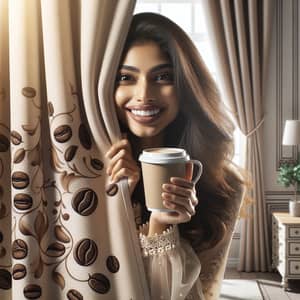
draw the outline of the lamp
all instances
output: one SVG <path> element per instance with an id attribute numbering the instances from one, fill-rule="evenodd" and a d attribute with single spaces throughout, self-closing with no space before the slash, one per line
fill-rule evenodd
<path id="1" fill-rule="evenodd" d="M 283 183 L 287 186 L 291 184 L 295 186 L 295 197 L 294 201 L 289 201 L 289 211 L 292 216 L 296 217 L 300 217 L 300 201 L 297 201 L 297 195 L 300 178 L 300 174 L 299 153 L 298 154 L 297 161 L 295 165 L 290 169 L 287 167 L 281 167 L 280 172 L 280 176 L 284 179 Z M 285 125 L 282 142 L 283 145 L 300 145 L 300 120 L 286 120 Z"/>
<path id="2" fill-rule="evenodd" d="M 285 145 L 296 145 L 300 144 L 300 120 L 286 120 L 285 125 L 283 136 L 282 144 Z"/>

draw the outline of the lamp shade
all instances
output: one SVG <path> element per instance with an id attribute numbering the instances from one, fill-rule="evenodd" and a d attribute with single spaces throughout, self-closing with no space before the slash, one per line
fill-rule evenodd
<path id="1" fill-rule="evenodd" d="M 282 144 L 285 145 L 296 145 L 300 144 L 300 121 L 298 120 L 286 120 L 285 125 L 283 136 Z"/>

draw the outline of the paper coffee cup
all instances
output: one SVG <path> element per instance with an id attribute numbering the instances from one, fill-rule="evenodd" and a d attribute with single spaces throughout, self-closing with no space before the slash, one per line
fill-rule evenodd
<path id="1" fill-rule="evenodd" d="M 171 211 L 163 205 L 162 195 L 163 191 L 162 186 L 165 183 L 169 183 L 171 177 L 180 177 L 185 178 L 186 176 L 187 163 L 192 163 L 198 165 L 198 172 L 193 182 L 195 183 L 199 180 L 202 173 L 202 165 L 200 161 L 196 160 L 190 160 L 189 156 L 184 149 L 178 148 L 170 148 L 164 147 L 162 148 L 153 148 L 145 149 L 139 157 L 139 160 L 142 164 L 142 173 L 144 185 L 146 205 L 149 211 Z"/>

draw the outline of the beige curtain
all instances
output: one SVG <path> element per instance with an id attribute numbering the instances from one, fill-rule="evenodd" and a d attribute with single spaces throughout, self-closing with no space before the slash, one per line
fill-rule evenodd
<path id="1" fill-rule="evenodd" d="M 111 186 L 104 172 L 106 163 L 104 155 L 112 143 L 121 136 L 113 106 L 113 88 L 117 65 L 135 4 L 135 0 L 41 0 L 0 0 L 0 300 L 43 299 L 149 299 L 148 290 L 126 183 Z"/>
<path id="2" fill-rule="evenodd" d="M 219 77 L 221 93 L 233 112 L 237 123 L 243 134 L 247 137 L 246 150 L 246 168 L 250 173 L 254 185 L 252 195 L 255 203 L 248 208 L 250 217 L 242 220 L 239 271 L 265 271 L 270 270 L 270 250 L 267 223 L 266 207 L 264 200 L 264 189 L 262 155 L 262 126 L 264 118 L 263 108 L 265 80 L 266 73 L 273 0 L 203 0 L 204 8 L 206 14 Z"/>

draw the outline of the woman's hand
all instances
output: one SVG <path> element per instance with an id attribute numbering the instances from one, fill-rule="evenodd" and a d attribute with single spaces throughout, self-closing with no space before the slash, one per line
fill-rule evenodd
<path id="1" fill-rule="evenodd" d="M 162 197 L 164 206 L 174 212 L 152 212 L 151 217 L 154 220 L 162 224 L 177 224 L 189 222 L 191 218 L 195 213 L 195 208 L 198 203 L 195 190 L 194 183 L 186 179 L 177 177 L 172 177 L 170 182 L 162 185 L 163 190 Z"/>
<path id="2" fill-rule="evenodd" d="M 170 178 L 170 182 L 162 185 L 163 190 L 162 197 L 164 206 L 173 212 L 161 212 L 153 211 L 150 217 L 149 228 L 148 236 L 153 236 L 155 233 L 160 234 L 171 224 L 177 224 L 189 222 L 196 211 L 196 207 L 198 203 L 198 200 L 196 195 L 195 184 L 191 180 L 193 172 L 193 165 L 189 163 L 186 178 L 174 177 Z"/>
<path id="3" fill-rule="evenodd" d="M 106 152 L 106 157 L 110 159 L 106 172 L 110 176 L 112 183 L 116 183 L 123 178 L 127 178 L 129 187 L 130 195 L 132 195 L 136 185 L 139 181 L 141 177 L 141 172 L 135 160 L 133 159 L 132 154 L 131 146 L 127 138 L 125 138 L 113 144 L 107 153 Z"/>

